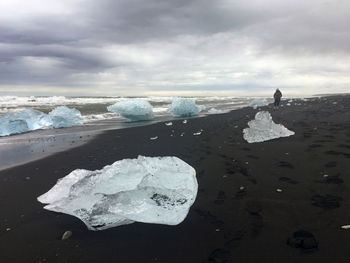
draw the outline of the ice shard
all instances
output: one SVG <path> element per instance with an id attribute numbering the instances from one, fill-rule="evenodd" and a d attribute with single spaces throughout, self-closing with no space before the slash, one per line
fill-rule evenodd
<path id="1" fill-rule="evenodd" d="M 52 125 L 54 128 L 71 127 L 77 125 L 82 125 L 84 122 L 82 118 L 81 114 L 79 110 L 73 108 L 69 108 L 65 106 L 59 106 L 52 110 L 52 111 L 48 113 L 52 120 Z"/>
<path id="2" fill-rule="evenodd" d="M 127 100 L 118 102 L 114 104 L 107 107 L 107 111 L 114 112 L 118 114 L 124 118 L 130 121 L 136 121 L 149 120 L 153 118 L 153 108 L 149 102 L 141 99 L 129 99 Z"/>
<path id="3" fill-rule="evenodd" d="M 42 203 L 47 204 L 44 208 L 48 210 L 65 213 L 76 217 L 82 220 L 90 230 L 101 230 L 135 222 L 175 225 L 181 223 L 187 215 L 190 207 L 195 202 L 198 187 L 195 169 L 177 157 L 148 157 L 140 156 L 136 159 L 124 159 L 107 166 L 100 170 L 92 171 L 77 169 L 58 181 L 49 191 L 37 198 Z"/>
<path id="4" fill-rule="evenodd" d="M 245 128 L 243 131 L 243 135 L 244 139 L 250 143 L 261 142 L 282 137 L 287 137 L 295 134 L 294 132 L 289 130 L 285 127 L 283 125 L 274 123 L 271 116 L 269 112 L 265 111 L 261 111 L 255 114 L 255 119 L 248 122 L 249 128 Z"/>
<path id="5" fill-rule="evenodd" d="M 187 117 L 199 115 L 197 114 L 206 107 L 200 106 L 196 105 L 195 100 L 188 98 L 184 98 L 176 97 L 178 98 L 174 98 L 168 109 L 168 110 L 173 116 L 180 117 Z"/>

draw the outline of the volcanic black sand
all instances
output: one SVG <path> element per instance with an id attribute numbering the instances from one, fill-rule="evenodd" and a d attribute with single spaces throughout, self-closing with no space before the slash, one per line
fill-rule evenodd
<path id="1" fill-rule="evenodd" d="M 173 126 L 167 126 L 163 123 L 147 126 L 106 132 L 85 145 L 37 161 L 0 172 L 0 262 L 212 262 L 350 262 L 350 231 L 340 227 L 350 224 L 350 96 L 339 96 L 312 99 L 307 101 L 293 101 L 289 107 L 286 100 L 279 109 L 275 110 L 270 106 L 261 108 L 271 112 L 274 121 L 297 133 L 293 136 L 260 143 L 249 144 L 242 138 L 242 131 L 258 110 L 247 108 L 224 114 L 191 119 L 185 125 L 181 120 L 173 121 Z M 96 170 L 123 158 L 134 158 L 139 155 L 152 156 L 177 156 L 195 168 L 199 185 L 197 198 L 184 222 L 176 226 L 137 223 L 96 232 L 88 231 L 84 224 L 74 217 L 44 210 L 36 198 L 50 189 L 58 179 L 78 168 Z M 68 240 L 61 240 L 62 234 L 69 229 L 73 234 Z M 192 135 L 202 130 L 201 135 Z M 157 136 L 156 140 L 149 139 Z"/>

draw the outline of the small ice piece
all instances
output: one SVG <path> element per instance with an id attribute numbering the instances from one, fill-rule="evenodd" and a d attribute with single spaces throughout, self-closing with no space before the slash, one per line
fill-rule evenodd
<path id="1" fill-rule="evenodd" d="M 52 121 L 52 125 L 54 128 L 71 127 L 77 125 L 82 125 L 84 122 L 82 117 L 80 111 L 74 108 L 69 108 L 65 106 L 60 106 L 53 109 L 50 113 L 49 111 L 49 116 L 51 116 Z"/>
<path id="2" fill-rule="evenodd" d="M 172 126 L 174 124 L 171 122 L 169 122 L 164 124 L 167 126 Z"/>
<path id="3" fill-rule="evenodd" d="M 269 104 L 267 100 L 265 99 L 254 99 L 247 105 L 254 108 L 255 109 L 259 108 L 257 107 L 267 106 Z"/>
<path id="4" fill-rule="evenodd" d="M 282 189 L 278 189 L 280 188 L 276 189 L 276 192 L 280 192 L 278 193 L 282 192 Z"/>
<path id="5" fill-rule="evenodd" d="M 184 136 L 185 133 L 183 131 L 180 135 L 180 136 Z"/>
<path id="6" fill-rule="evenodd" d="M 255 119 L 248 122 L 249 128 L 245 128 L 243 131 L 243 135 L 244 139 L 250 143 L 261 142 L 282 137 L 287 137 L 295 134 L 294 132 L 289 130 L 282 125 L 274 123 L 271 116 L 269 112 L 265 111 L 261 111 L 255 114 Z"/>
<path id="7" fill-rule="evenodd" d="M 13 113 L 7 113 L 1 116 L 0 117 L 0 136 L 4 136 L 21 133 L 25 132 L 44 128 L 48 127 L 52 125 L 52 121 L 50 117 L 46 114 L 42 112 L 37 110 L 29 109 Z"/>
<path id="8" fill-rule="evenodd" d="M 240 191 L 241 189 L 241 191 L 245 189 L 244 185 L 243 187 L 242 185 L 239 189 Z"/>
<path id="9" fill-rule="evenodd" d="M 224 112 L 221 110 L 219 110 L 215 108 L 212 108 L 208 110 L 208 113 L 213 114 L 220 114 Z"/>
<path id="10" fill-rule="evenodd" d="M 323 177 L 325 178 L 329 176 L 328 174 L 324 174 Z"/>
<path id="11" fill-rule="evenodd" d="M 201 135 L 202 131 L 197 132 L 193 133 L 194 137 L 195 136 Z"/>
<path id="12" fill-rule="evenodd" d="M 140 156 L 136 159 L 124 159 L 107 166 L 100 170 L 92 171 L 81 169 L 74 170 L 62 179 L 46 193 L 38 197 L 39 202 L 46 204 L 45 209 L 68 214 L 76 217 L 83 221 L 90 230 L 101 230 L 135 222 L 176 225 L 182 222 L 187 215 L 191 206 L 194 202 L 197 194 L 198 188 L 195 169 L 177 157 L 148 157 Z"/>
<path id="13" fill-rule="evenodd" d="M 343 229 L 350 229 L 350 225 L 344 225 L 340 227 Z"/>
<path id="14" fill-rule="evenodd" d="M 185 117 L 194 116 L 198 115 L 198 113 L 206 107 L 202 106 L 197 106 L 194 99 L 177 97 L 175 98 L 174 98 L 171 105 L 169 105 L 168 109 L 170 113 L 174 116 L 179 117 Z"/>
<path id="15" fill-rule="evenodd" d="M 118 102 L 112 105 L 107 107 L 107 111 L 114 112 L 118 114 L 129 121 L 136 121 L 149 120 L 153 118 L 153 109 L 150 103 L 147 101 L 140 99 L 129 99 L 127 100 Z"/>
<path id="16" fill-rule="evenodd" d="M 183 124 L 186 124 L 188 121 L 187 120 L 183 120 Z"/>
<path id="17" fill-rule="evenodd" d="M 151 137 L 150 140 L 154 140 L 158 139 L 158 136 L 154 136 L 156 137 Z"/>

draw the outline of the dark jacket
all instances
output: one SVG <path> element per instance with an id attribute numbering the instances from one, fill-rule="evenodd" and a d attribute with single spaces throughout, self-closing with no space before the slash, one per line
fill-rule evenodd
<path id="1" fill-rule="evenodd" d="M 282 95 L 283 94 L 279 91 L 281 90 L 276 90 L 276 92 L 274 94 L 274 99 L 281 99 Z"/>

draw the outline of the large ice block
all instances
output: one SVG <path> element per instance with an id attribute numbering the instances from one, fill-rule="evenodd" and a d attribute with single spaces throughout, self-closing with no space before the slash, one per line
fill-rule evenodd
<path id="1" fill-rule="evenodd" d="M 255 119 L 248 122 L 249 128 L 245 128 L 243 131 L 243 135 L 244 139 L 250 143 L 261 142 L 281 137 L 287 137 L 295 134 L 294 132 L 289 130 L 282 125 L 274 123 L 271 116 L 269 112 L 265 111 L 261 111 L 255 114 Z"/>
<path id="2" fill-rule="evenodd" d="M 202 106 L 197 106 L 194 99 L 177 97 L 173 99 L 172 104 L 170 104 L 168 110 L 173 116 L 180 117 L 187 117 L 194 116 L 198 115 L 198 113 L 206 107 Z"/>
<path id="3" fill-rule="evenodd" d="M 21 133 L 33 130 L 41 129 L 45 127 L 51 126 L 52 124 L 51 118 L 46 114 L 36 110 L 29 109 L 18 112 L 7 113 L 0 117 L 0 136 L 5 136 L 13 134 Z"/>
<path id="4" fill-rule="evenodd" d="M 135 222 L 175 225 L 181 223 L 187 215 L 190 207 L 195 200 L 198 188 L 195 169 L 177 157 L 148 157 L 140 156 L 136 159 L 126 159 L 118 161 L 100 170 L 92 171 L 77 169 L 58 181 L 54 187 L 46 193 L 38 197 L 38 201 L 47 204 L 44 208 L 48 210 L 65 213 L 77 217 L 83 221 L 90 230 L 101 230 Z"/>
<path id="5" fill-rule="evenodd" d="M 127 100 L 118 102 L 112 105 L 107 107 L 107 111 L 114 112 L 118 114 L 126 119 L 130 121 L 136 121 L 149 120 L 153 118 L 153 109 L 150 103 L 147 101 L 140 99 L 129 99 Z"/>
<path id="6" fill-rule="evenodd" d="M 81 115 L 80 111 L 74 108 L 69 108 L 65 106 L 59 106 L 52 110 L 52 111 L 48 113 L 52 120 L 52 126 L 55 128 L 69 127 L 77 125 L 82 125 L 84 122 Z"/>

